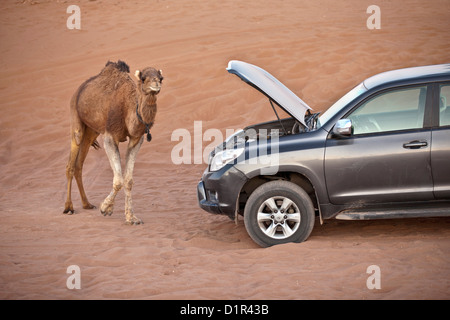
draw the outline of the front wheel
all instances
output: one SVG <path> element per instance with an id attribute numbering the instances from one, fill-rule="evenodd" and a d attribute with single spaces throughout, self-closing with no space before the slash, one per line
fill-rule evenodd
<path id="1" fill-rule="evenodd" d="M 271 181 L 260 186 L 250 196 L 244 210 L 244 221 L 246 229 L 251 238 L 258 244 L 263 247 L 267 247 L 279 244 L 291 242 L 302 242 L 306 240 L 310 234 L 313 228 L 315 220 L 315 212 L 311 199 L 303 189 L 294 183 L 286 181 Z"/>

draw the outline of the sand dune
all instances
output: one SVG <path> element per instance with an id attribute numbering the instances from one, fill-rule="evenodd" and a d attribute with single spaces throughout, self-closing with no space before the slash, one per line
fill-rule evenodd
<path id="1" fill-rule="evenodd" d="M 448 14 L 450 7 L 449 1 L 381 1 L 381 30 L 369 30 L 366 26 L 368 1 L 241 1 L 230 0 L 216 1 L 185 0 L 79 1 L 81 13 L 81 30 L 69 30 L 66 26 L 68 1 L 20 1 L 10 0 L 0 2 L 0 219 L 0 298 L 5 299 L 450 299 L 450 220 L 446 218 L 356 222 L 328 221 L 322 226 L 317 223 L 309 240 L 301 244 L 290 244 L 264 249 L 258 248 L 247 235 L 242 220 L 236 225 L 226 217 L 210 215 L 197 207 L 196 186 L 206 164 L 173 164 L 170 151 L 178 143 L 170 138 L 175 129 L 184 128 L 193 133 L 194 121 L 202 121 L 202 129 L 234 129 L 275 118 L 263 96 L 226 72 L 228 60 L 237 59 L 259 65 L 273 74 L 317 111 L 325 110 L 344 93 L 368 76 L 390 69 L 449 62 L 450 39 Z M 132 70 L 150 66 L 164 70 L 165 81 L 158 102 L 158 113 L 151 143 L 145 142 L 137 158 L 133 191 L 135 212 L 146 224 L 131 227 L 124 225 L 124 194 L 119 192 L 113 216 L 104 217 L 96 210 L 83 210 L 75 183 L 73 197 L 76 215 L 62 215 L 66 189 L 65 167 L 69 151 L 69 101 L 76 88 L 86 79 L 98 73 L 108 60 L 125 60 Z M 112 173 L 104 150 L 91 150 L 84 166 L 85 189 L 91 202 L 98 206 L 111 189 Z M 366 285 L 369 265 L 379 265 L 382 277 L 381 290 L 369 290 Z M 81 290 L 69 290 L 66 285 L 69 265 L 78 265 L 81 270 Z"/>

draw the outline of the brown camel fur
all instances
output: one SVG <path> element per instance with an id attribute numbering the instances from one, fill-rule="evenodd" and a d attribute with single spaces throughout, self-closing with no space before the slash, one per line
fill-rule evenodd
<path id="1" fill-rule="evenodd" d="M 126 196 L 125 203 L 125 216 L 127 224 L 139 224 L 143 222 L 133 214 L 131 191 L 133 183 L 133 171 L 136 158 L 146 132 L 148 142 L 151 138 L 149 131 L 154 122 L 157 110 L 157 95 L 160 91 L 163 79 L 161 70 L 157 70 L 151 67 L 136 71 L 137 85 L 129 75 L 129 66 L 120 60 L 116 63 L 109 61 L 100 73 L 84 82 L 73 95 L 70 105 L 71 129 L 71 146 L 69 160 L 66 168 L 67 184 L 67 199 L 65 204 L 64 213 L 70 214 L 74 213 L 71 197 L 71 190 L 72 180 L 74 175 L 78 186 L 83 206 L 86 209 L 96 208 L 88 200 L 84 190 L 82 179 L 82 170 L 85 159 L 90 147 L 100 148 L 96 138 L 103 133 L 104 147 L 114 174 L 112 191 L 101 204 L 100 209 L 103 215 L 111 215 L 113 211 L 114 201 L 119 190 L 124 187 Z M 124 175 L 122 171 L 118 144 L 125 141 L 129 138 Z"/>

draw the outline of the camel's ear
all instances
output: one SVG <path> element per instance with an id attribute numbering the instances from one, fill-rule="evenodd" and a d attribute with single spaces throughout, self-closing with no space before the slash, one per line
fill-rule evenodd
<path id="1" fill-rule="evenodd" d="M 136 70 L 134 76 L 135 74 L 135 77 L 139 80 L 141 80 L 141 71 L 140 70 Z"/>
<path id="2" fill-rule="evenodd" d="M 158 72 L 160 76 L 160 80 L 161 82 L 164 78 L 162 74 L 162 70 L 159 70 Z"/>

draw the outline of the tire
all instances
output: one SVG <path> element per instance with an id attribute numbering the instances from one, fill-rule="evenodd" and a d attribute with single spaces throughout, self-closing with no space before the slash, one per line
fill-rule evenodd
<path id="1" fill-rule="evenodd" d="M 291 182 L 278 180 L 265 183 L 256 189 L 249 198 L 246 204 L 244 212 L 244 223 L 247 231 L 251 238 L 260 246 L 265 247 L 292 242 L 303 242 L 308 238 L 314 226 L 315 218 L 315 213 L 313 203 L 307 193 L 299 186 Z"/>

